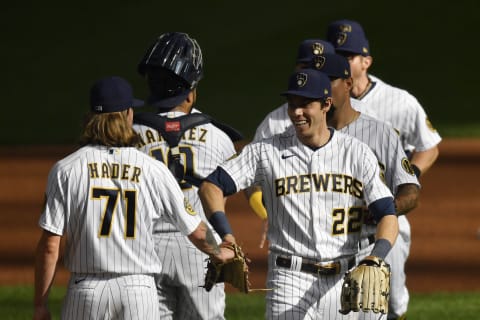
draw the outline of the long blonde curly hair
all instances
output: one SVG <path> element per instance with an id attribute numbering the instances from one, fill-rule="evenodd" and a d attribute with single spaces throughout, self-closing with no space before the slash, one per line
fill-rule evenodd
<path id="1" fill-rule="evenodd" d="M 120 112 L 104 113 L 95 113 L 91 112 L 86 115 L 84 123 L 84 130 L 80 140 L 80 145 L 102 145 L 110 147 L 117 147 L 136 146 L 140 140 L 139 136 L 133 129 L 128 119 L 128 109 Z"/>

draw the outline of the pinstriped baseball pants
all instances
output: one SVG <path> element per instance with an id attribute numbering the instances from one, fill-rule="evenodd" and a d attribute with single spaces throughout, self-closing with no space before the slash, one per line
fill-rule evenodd
<path id="1" fill-rule="evenodd" d="M 131 319 L 159 319 L 159 311 L 157 293 L 153 276 L 149 275 L 88 274 L 83 274 L 73 273 L 70 278 L 67 291 L 62 308 L 62 312 L 61 319 L 75 320 L 78 319 L 120 319 L 124 320 Z"/>

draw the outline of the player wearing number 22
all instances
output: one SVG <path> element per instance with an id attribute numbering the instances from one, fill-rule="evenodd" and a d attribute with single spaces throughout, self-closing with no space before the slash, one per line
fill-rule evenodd
<path id="1" fill-rule="evenodd" d="M 268 292 L 266 298 L 266 319 L 353 319 L 357 316 L 352 312 L 346 315 L 339 313 L 343 274 L 355 266 L 361 227 L 362 207 L 366 204 L 377 222 L 376 244 L 370 255 L 385 258 L 398 235 L 398 225 L 392 194 L 382 180 L 377 159 L 368 146 L 357 139 L 327 127 L 327 113 L 332 106 L 331 85 L 328 76 L 314 69 L 301 69 L 290 76 L 288 90 L 283 93 L 288 102 L 288 115 L 294 125 L 283 133 L 246 145 L 238 156 L 224 163 L 205 180 L 199 189 L 204 209 L 214 228 L 221 234 L 233 234 L 225 214 L 223 197 L 255 185 L 261 186 L 266 209 L 268 213 L 269 237 L 269 265 L 267 279 Z"/>
<path id="2" fill-rule="evenodd" d="M 138 136 L 132 129 L 133 117 L 133 107 L 141 105 L 141 101 L 134 99 L 131 88 L 127 81 L 119 77 L 109 77 L 98 80 L 92 87 L 90 95 L 91 111 L 87 116 L 80 149 L 55 164 L 49 173 L 44 208 L 38 224 L 44 230 L 38 243 L 35 270 L 34 319 L 51 319 L 51 314 L 47 307 L 49 290 L 53 282 L 60 249 L 61 236 L 65 236 L 65 265 L 72 274 L 62 308 L 61 319 L 159 319 L 158 298 L 153 274 L 160 272 L 160 264 L 154 248 L 153 231 L 154 221 L 165 215 L 201 250 L 224 261 L 234 256 L 217 246 L 213 234 L 190 207 L 173 176 L 165 165 L 137 150 Z"/>

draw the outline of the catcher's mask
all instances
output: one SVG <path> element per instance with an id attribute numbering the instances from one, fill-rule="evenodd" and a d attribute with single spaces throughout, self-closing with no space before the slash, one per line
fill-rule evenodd
<path id="1" fill-rule="evenodd" d="M 188 34 L 179 32 L 171 32 L 163 34 L 149 47 L 144 56 L 138 65 L 138 72 L 143 76 L 156 70 L 160 67 L 169 70 L 188 83 L 190 89 L 194 89 L 203 75 L 203 59 L 201 49 L 196 40 L 191 38 Z"/>

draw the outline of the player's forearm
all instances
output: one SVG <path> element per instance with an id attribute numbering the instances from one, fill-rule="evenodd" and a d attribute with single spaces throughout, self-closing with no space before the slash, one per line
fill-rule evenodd
<path id="1" fill-rule="evenodd" d="M 424 151 L 416 151 L 414 152 L 410 161 L 412 165 L 415 165 L 420 171 L 422 175 L 428 171 L 434 163 L 438 157 L 439 153 L 438 146 L 434 147 Z"/>
<path id="2" fill-rule="evenodd" d="M 201 184 L 198 192 L 206 217 L 210 218 L 213 213 L 220 211 L 225 212 L 225 204 L 223 192 L 221 189 L 214 184 L 206 181 Z"/>
<path id="3" fill-rule="evenodd" d="M 398 235 L 399 226 L 398 225 L 398 220 L 396 216 L 392 215 L 388 215 L 383 217 L 377 225 L 376 234 L 376 239 L 385 239 L 389 241 L 392 246 L 393 246 L 395 242 Z"/>
<path id="4" fill-rule="evenodd" d="M 397 195 L 396 193 L 395 198 L 395 205 L 397 213 L 397 216 L 406 214 L 412 210 L 418 205 L 419 191 L 419 187 L 414 184 L 403 184 L 398 187 Z"/>
<path id="5" fill-rule="evenodd" d="M 220 251 L 219 247 L 216 241 L 212 232 L 204 222 L 202 221 L 199 225 L 188 237 L 193 244 L 200 250 L 205 253 L 209 255 L 218 255 Z"/>
<path id="6" fill-rule="evenodd" d="M 38 244 L 35 263 L 35 281 L 34 304 L 35 307 L 46 306 L 48 299 L 49 291 L 54 279 L 57 261 L 58 261 L 60 242 L 60 236 L 55 236 L 44 231 Z"/>

